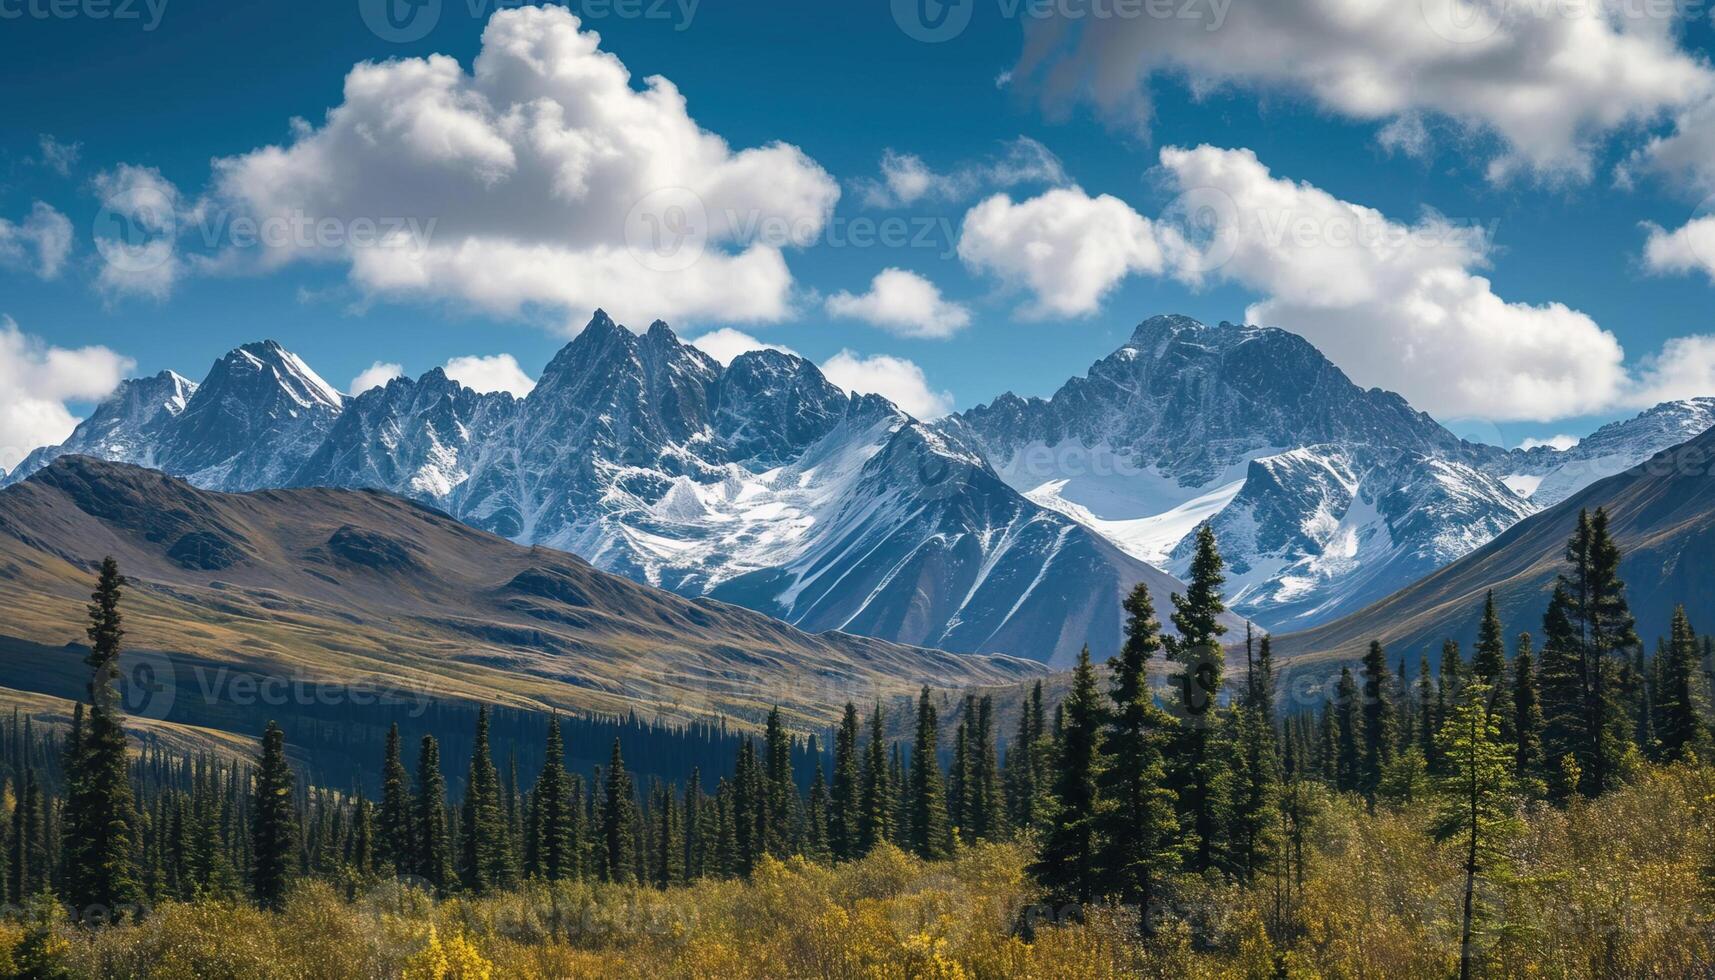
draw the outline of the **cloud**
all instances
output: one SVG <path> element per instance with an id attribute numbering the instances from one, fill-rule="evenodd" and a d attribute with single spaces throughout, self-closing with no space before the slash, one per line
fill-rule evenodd
<path id="1" fill-rule="evenodd" d="M 1715 335 L 1695 335 L 1669 339 L 1658 353 L 1646 359 L 1643 363 L 1636 383 L 1626 400 L 1629 407 L 1646 408 L 1662 402 L 1715 395 Z"/>
<path id="2" fill-rule="evenodd" d="M 1688 190 L 1699 195 L 1715 195 L 1715 96 L 1710 96 L 1678 113 L 1671 132 L 1651 138 L 1644 146 L 1634 152 L 1620 169 L 1621 184 L 1629 184 L 1634 172 L 1650 172 L 1680 183 Z"/>
<path id="3" fill-rule="evenodd" d="M 379 361 L 375 361 L 371 366 L 365 369 L 354 378 L 348 388 L 348 393 L 354 397 L 373 388 L 385 386 L 392 379 L 403 376 L 405 370 L 401 364 Z"/>
<path id="4" fill-rule="evenodd" d="M 1398 391 L 1420 408 L 1443 417 L 1545 420 L 1583 413 L 1617 400 L 1626 383 L 1621 344 L 1587 315 L 1555 302 L 1538 305 L 1508 302 L 1496 295 L 1489 280 L 1472 272 L 1486 263 L 1491 246 L 1487 231 L 1429 214 L 1409 226 L 1307 184 L 1274 177 L 1252 152 L 1202 146 L 1194 149 L 1166 148 L 1160 154 L 1163 173 L 1189 198 L 1211 207 L 1219 216 L 1213 233 L 1200 242 L 1170 243 L 1176 275 L 1187 282 L 1232 281 L 1268 297 L 1247 310 L 1248 322 L 1282 327 L 1306 337 L 1361 383 Z"/>
<path id="5" fill-rule="evenodd" d="M 1046 146 L 1028 137 L 1020 136 L 1006 144 L 1002 154 L 983 161 L 963 164 L 949 173 L 934 172 L 919 156 L 888 149 L 883 154 L 880 179 L 865 179 L 855 182 L 868 206 L 886 209 L 909 206 L 923 200 L 954 201 L 965 199 L 985 189 L 1007 188 L 1027 183 L 1061 185 L 1069 182 L 1063 164 Z"/>
<path id="6" fill-rule="evenodd" d="M 168 296 L 187 270 L 177 241 L 182 223 L 190 217 L 178 188 L 155 168 L 124 164 L 97 175 L 92 184 L 102 202 L 95 233 L 96 247 L 102 261 L 96 287 L 109 295 L 139 295 L 161 300 Z"/>
<path id="7" fill-rule="evenodd" d="M 1576 445 L 1581 441 L 1579 437 L 1567 434 L 1558 434 L 1545 438 L 1524 438 L 1517 447 L 1522 450 L 1528 450 L 1539 447 L 1547 447 L 1559 451 L 1565 451 Z"/>
<path id="8" fill-rule="evenodd" d="M 960 257 L 971 270 L 990 273 L 1004 282 L 1022 282 L 1036 298 L 1025 314 L 1033 317 L 1086 315 L 1096 312 L 1108 291 L 1133 272 L 1160 273 L 1166 259 L 1151 222 L 1116 197 L 1102 195 L 1092 198 L 1078 187 L 1054 189 L 1017 203 L 1005 194 L 996 194 L 973 207 L 964 218 L 958 249 Z"/>
<path id="9" fill-rule="evenodd" d="M 1695 218 L 1679 228 L 1670 231 L 1653 224 L 1645 224 L 1648 234 L 1644 255 L 1645 265 L 1653 272 L 1686 274 L 1699 272 L 1715 282 L 1715 214 Z"/>
<path id="10" fill-rule="evenodd" d="M 728 365 L 741 354 L 757 350 L 772 350 L 795 355 L 796 351 L 784 346 L 764 342 L 748 334 L 732 328 L 718 328 L 688 341 L 722 365 Z"/>
<path id="11" fill-rule="evenodd" d="M 0 470 L 12 470 L 33 449 L 65 441 L 80 420 L 67 408 L 67 401 L 92 401 L 107 397 L 134 366 L 134 361 L 99 345 L 73 349 L 50 346 L 34 336 L 25 334 L 12 318 L 0 316 Z"/>
<path id="12" fill-rule="evenodd" d="M 443 368 L 448 377 L 478 392 L 506 391 L 518 397 L 528 395 L 536 385 L 535 380 L 525 373 L 511 354 L 502 353 L 488 356 L 461 356 L 450 359 Z"/>
<path id="13" fill-rule="evenodd" d="M 737 151 L 691 118 L 685 97 L 666 77 L 649 76 L 638 89 L 626 67 L 563 7 L 501 9 L 488 21 L 470 71 L 445 55 L 359 64 L 346 76 L 343 101 L 317 125 L 298 122 L 292 141 L 215 162 L 215 195 L 246 214 L 283 221 L 294 215 L 345 222 L 414 220 L 419 234 L 399 234 L 370 246 L 290 243 L 263 249 L 264 267 L 306 258 L 345 261 L 354 284 L 373 294 L 397 298 L 447 298 L 503 315 L 538 306 L 567 314 L 568 331 L 582 324 L 574 316 L 600 304 L 627 323 L 719 317 L 734 322 L 769 322 L 789 316 L 792 281 L 781 250 L 816 239 L 840 194 L 837 183 L 798 148 L 779 142 Z"/>
<path id="14" fill-rule="evenodd" d="M 829 313 L 836 316 L 858 319 L 905 337 L 941 339 L 949 338 L 970 323 L 970 311 L 963 305 L 945 300 L 932 282 L 912 272 L 890 267 L 875 275 L 867 293 L 856 295 L 842 291 L 828 297 L 825 305 Z"/>
<path id="15" fill-rule="evenodd" d="M 73 236 L 72 225 L 65 215 L 46 203 L 36 201 L 28 216 L 18 224 L 0 218 L 0 264 L 28 269 L 43 279 L 57 278 L 71 249 Z"/>
<path id="16" fill-rule="evenodd" d="M 1152 89 L 1158 76 L 1183 77 L 1197 93 L 1228 86 L 1265 95 L 1302 94 L 1321 109 L 1351 119 L 1390 125 L 1413 116 L 1434 115 L 1464 132 L 1494 137 L 1501 147 L 1487 169 L 1496 180 L 1524 170 L 1557 179 L 1588 179 L 1594 152 L 1602 138 L 1699 103 L 1715 89 L 1715 75 L 1706 61 L 1680 48 L 1675 5 L 1584 3 L 1507 3 L 1502 0 L 1412 0 L 1390 3 L 1355 3 L 1350 0 L 1233 3 L 1216 1 L 1175 7 L 1176 16 L 1082 17 L 1063 12 L 1033 21 L 1013 77 L 1056 112 L 1087 102 L 1114 122 L 1147 131 L 1153 112 Z M 1393 147 L 1409 149 L 1416 133 L 1408 122 L 1383 131 Z"/>
<path id="17" fill-rule="evenodd" d="M 82 143 L 62 143 L 50 134 L 41 134 L 38 139 L 41 154 L 40 163 L 64 177 L 69 176 L 72 169 L 78 161 L 81 154 Z"/>
<path id="18" fill-rule="evenodd" d="M 842 350 L 820 366 L 821 370 L 832 383 L 849 392 L 880 394 L 914 417 L 925 421 L 938 418 L 952 411 L 953 400 L 950 392 L 932 390 L 922 369 L 912 361 L 887 355 L 861 356 L 849 350 Z"/>

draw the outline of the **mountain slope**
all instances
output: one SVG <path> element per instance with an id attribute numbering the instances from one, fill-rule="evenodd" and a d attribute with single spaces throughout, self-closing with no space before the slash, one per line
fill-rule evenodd
<path id="1" fill-rule="evenodd" d="M 1592 484 L 1549 509 L 1525 519 L 1472 553 L 1365 609 L 1312 630 L 1276 638 L 1275 651 L 1303 662 L 1356 659 L 1371 639 L 1382 639 L 1393 655 L 1414 662 L 1420 653 L 1431 653 L 1448 637 L 1467 643 L 1474 637 L 1485 591 L 1492 587 L 1509 633 L 1540 630 L 1541 618 L 1557 574 L 1564 569 L 1564 550 L 1581 509 L 1607 508 L 1613 533 L 1624 554 L 1621 572 L 1644 642 L 1666 633 L 1674 605 L 1683 603 L 1693 614 L 1715 608 L 1715 428 L 1625 471 Z"/>
<path id="2" fill-rule="evenodd" d="M 1165 593 L 1177 583 L 1078 523 L 1019 496 L 962 436 L 926 426 L 878 396 L 848 396 L 803 358 L 772 351 L 747 352 L 725 368 L 657 322 L 639 336 L 600 313 L 552 359 L 528 397 L 475 393 L 437 370 L 344 399 L 276 343 L 249 344 L 223 357 L 184 407 L 160 424 L 135 426 L 118 456 L 80 430 L 67 446 L 155 466 L 205 488 L 238 491 L 288 486 L 378 488 L 436 507 L 470 524 L 518 542 L 572 551 L 608 571 L 688 596 L 712 596 L 768 613 L 810 631 L 841 630 L 954 651 L 1007 653 L 1064 664 L 1087 642 L 1098 651 L 1116 649 L 1121 631 L 1120 597 L 1140 580 Z"/>
<path id="3" fill-rule="evenodd" d="M 420 505 L 374 491 L 299 489 L 234 495 L 204 491 L 151 470 L 71 455 L 0 493 L 0 619 L 21 650 L 0 658 L 0 686 L 31 691 L 32 673 L 76 664 L 58 645 L 78 641 L 93 569 L 103 555 L 114 555 L 130 580 L 126 604 L 129 647 L 163 652 L 186 697 L 222 668 L 392 691 L 599 714 L 689 719 L 725 715 L 754 720 L 776 702 L 801 721 L 826 722 L 846 699 L 905 692 L 921 684 L 954 685 L 1004 682 L 1033 674 L 1038 668 L 1016 659 L 955 655 L 836 633 L 810 635 L 748 610 L 705 600 L 690 601 L 601 572 L 571 554 L 513 544 Z"/>

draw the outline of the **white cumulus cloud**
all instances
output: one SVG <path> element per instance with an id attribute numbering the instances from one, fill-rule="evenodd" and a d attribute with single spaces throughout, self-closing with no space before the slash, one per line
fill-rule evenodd
<path id="1" fill-rule="evenodd" d="M 1028 183 L 1062 185 L 1068 180 L 1063 164 L 1046 146 L 1031 138 L 1021 136 L 1007 143 L 999 155 L 981 161 L 964 163 L 947 172 L 935 171 L 917 155 L 889 149 L 882 154 L 880 178 L 859 180 L 856 184 L 868 206 L 880 208 L 910 206 L 921 201 L 953 201 L 968 198 L 985 189 L 1001 189 Z"/>
<path id="2" fill-rule="evenodd" d="M 503 353 L 489 356 L 462 356 L 451 358 L 443 368 L 449 378 L 478 392 L 506 391 L 518 397 L 526 396 L 536 385 L 536 381 L 523 371 L 512 354 Z"/>
<path id="3" fill-rule="evenodd" d="M 950 392 L 933 390 L 923 370 L 912 361 L 888 355 L 863 356 L 849 350 L 842 350 L 820 366 L 821 370 L 832 383 L 849 392 L 864 394 L 880 394 L 917 419 L 930 420 L 946 415 L 952 410 L 953 400 Z"/>
<path id="4" fill-rule="evenodd" d="M 31 450 L 65 441 L 80 420 L 69 410 L 67 402 L 94 401 L 109 395 L 135 365 L 133 361 L 101 345 L 70 349 L 53 346 L 23 332 L 12 318 L 0 316 L 0 470 L 14 469 Z"/>
<path id="5" fill-rule="evenodd" d="M 1673 338 L 1664 343 L 1661 351 L 1645 360 L 1627 402 L 1629 407 L 1650 407 L 1660 402 L 1715 395 L 1715 335 L 1695 335 Z"/>
<path id="6" fill-rule="evenodd" d="M 1038 317 L 1087 315 L 1096 312 L 1104 295 L 1129 274 L 1161 272 L 1166 258 L 1150 221 L 1110 194 L 1091 197 L 1078 187 L 1052 189 L 1036 197 L 1017 202 L 1005 194 L 997 194 L 977 204 L 965 215 L 958 247 L 959 256 L 971 270 L 990 273 L 1005 282 L 1023 283 L 1036 298 L 1025 314 Z"/>
<path id="7" fill-rule="evenodd" d="M 187 271 L 187 265 L 179 249 L 178 239 L 183 223 L 193 218 L 177 187 L 155 168 L 124 164 L 97 175 L 93 183 L 102 203 L 95 231 L 95 244 L 103 263 L 96 279 L 98 289 L 112 296 L 135 295 L 164 300 Z"/>
<path id="8" fill-rule="evenodd" d="M 778 344 L 767 343 L 734 328 L 719 328 L 687 341 L 698 348 L 722 365 L 728 365 L 741 354 L 758 350 L 773 350 L 789 354 L 797 354 L 792 349 Z"/>
<path id="9" fill-rule="evenodd" d="M 353 379 L 347 392 L 354 397 L 373 388 L 385 386 L 389 381 L 404 374 L 403 365 L 396 363 L 377 361 L 361 372 Z"/>
<path id="10" fill-rule="evenodd" d="M 65 215 L 46 203 L 38 201 L 34 203 L 29 214 L 17 224 L 0 217 L 0 264 L 27 269 L 44 280 L 57 278 L 71 249 L 73 237 L 72 225 Z"/>
<path id="11" fill-rule="evenodd" d="M 1084 17 L 1066 9 L 1033 22 L 1011 83 L 1033 90 L 1056 112 L 1086 101 L 1117 122 L 1147 129 L 1152 113 L 1152 88 L 1159 77 L 1186 78 L 1197 93 L 1225 87 L 1272 95 L 1299 94 L 1338 116 L 1381 124 L 1385 144 L 1403 150 L 1421 149 L 1422 116 L 1435 116 L 1463 133 L 1493 137 L 1500 145 L 1488 168 L 1493 179 L 1524 170 L 1558 179 L 1585 179 L 1592 173 L 1594 152 L 1602 139 L 1700 103 L 1715 87 L 1708 61 L 1681 48 L 1674 5 L 1607 3 L 1517 3 L 1510 0 L 1291 0 L 1211 0 L 1175 6 L 1175 16 Z"/>
<path id="12" fill-rule="evenodd" d="M 1645 265 L 1654 272 L 1687 274 L 1697 272 L 1715 281 L 1715 216 L 1705 215 L 1694 219 L 1672 231 L 1647 223 L 1648 235 L 1644 255 Z"/>
<path id="13" fill-rule="evenodd" d="M 951 337 L 970 323 L 971 312 L 963 305 L 945 300 L 936 286 L 926 278 L 906 270 L 890 267 L 875 275 L 868 291 L 860 295 L 842 291 L 828 297 L 825 306 L 831 315 L 861 320 L 901 336 L 940 339 Z"/>
<path id="14" fill-rule="evenodd" d="M 815 240 L 840 194 L 836 181 L 798 148 L 779 142 L 738 150 L 691 118 L 685 96 L 665 77 L 649 76 L 638 88 L 626 67 L 562 6 L 524 7 L 494 13 L 469 72 L 447 55 L 357 64 L 346 77 L 343 100 L 318 125 L 299 121 L 291 141 L 215 162 L 217 197 L 260 219 L 287 220 L 296 215 L 347 223 L 353 232 L 338 242 L 289 242 L 265 249 L 265 264 L 315 257 L 348 262 L 352 281 L 374 295 L 455 299 L 501 315 L 533 306 L 566 313 L 568 330 L 576 330 L 581 312 L 603 305 L 624 322 L 718 317 L 733 322 L 774 321 L 789 315 L 792 282 L 781 249 Z M 365 219 L 395 233 L 358 243 L 355 224 Z"/>

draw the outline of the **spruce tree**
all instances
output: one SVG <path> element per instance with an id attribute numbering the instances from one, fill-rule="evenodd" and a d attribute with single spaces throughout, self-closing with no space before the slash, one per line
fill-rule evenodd
<path id="1" fill-rule="evenodd" d="M 1070 690 L 1065 701 L 1052 790 L 1055 802 L 1037 857 L 1029 870 L 1054 902 L 1089 903 L 1099 887 L 1101 838 L 1098 787 L 1106 767 L 1101 744 L 1105 715 L 1087 647 L 1079 655 Z"/>
<path id="2" fill-rule="evenodd" d="M 507 834 L 499 775 L 492 760 L 489 738 L 489 717 L 487 707 L 481 706 L 478 713 L 472 758 L 468 772 L 460 823 L 460 878 L 466 890 L 478 895 L 509 886 L 515 877 L 509 863 L 506 844 Z"/>
<path id="3" fill-rule="evenodd" d="M 1356 791 L 1362 787 L 1364 751 L 1362 708 L 1358 686 L 1349 667 L 1343 667 L 1336 692 L 1335 707 L 1337 718 L 1338 744 L 1334 764 L 1333 774 L 1335 787 L 1344 792 Z"/>
<path id="4" fill-rule="evenodd" d="M 1100 803 L 1094 815 L 1099 852 L 1094 863 L 1100 870 L 1102 890 L 1139 909 L 1139 932 L 1146 937 L 1154 932 L 1156 894 L 1182 858 L 1174 796 L 1167 784 L 1165 750 L 1173 744 L 1174 719 L 1155 705 L 1148 677 L 1148 662 L 1161 647 L 1160 630 L 1147 586 L 1139 583 L 1125 599 L 1125 640 L 1118 655 L 1109 660 L 1112 708 L 1103 735 L 1103 754 L 1110 764 L 1095 774 Z"/>
<path id="5" fill-rule="evenodd" d="M 768 717 L 765 732 L 766 768 L 766 786 L 763 798 L 763 850 L 777 859 L 785 859 L 792 851 L 794 805 L 797 801 L 797 792 L 791 766 L 791 739 L 784 726 L 779 707 L 775 705 Z"/>
<path id="6" fill-rule="evenodd" d="M 1609 535 L 1607 513 L 1600 508 L 1592 515 L 1581 511 L 1575 533 L 1568 543 L 1566 556 L 1570 569 L 1561 579 L 1571 601 L 1571 622 L 1576 630 L 1582 680 L 1583 702 L 1582 721 L 1585 744 L 1579 760 L 1582 770 L 1582 792 L 1591 797 L 1613 786 L 1627 733 L 1626 716 L 1617 703 L 1614 657 L 1636 646 L 1638 641 L 1619 572 L 1620 551 Z"/>
<path id="7" fill-rule="evenodd" d="M 1372 806 L 1384 773 L 1392 759 L 1396 741 L 1396 714 L 1392 704 L 1391 678 L 1383 645 L 1373 640 L 1362 662 L 1363 677 L 1362 714 L 1363 753 L 1358 787 Z"/>
<path id="8" fill-rule="evenodd" d="M 564 766 L 565 749 L 559 719 L 556 715 L 550 718 L 546 740 L 544 763 L 531 797 L 531 824 L 533 828 L 534 850 L 531 873 L 551 881 L 574 877 L 578 872 L 576 826 L 577 822 L 573 807 L 569 775 Z"/>
<path id="9" fill-rule="evenodd" d="M 1006 816 L 1000 778 L 1000 769 L 993 728 L 994 710 L 992 696 L 984 695 L 978 703 L 977 720 L 974 730 L 975 753 L 972 776 L 973 784 L 969 796 L 973 838 L 983 840 L 1001 840 L 1006 832 Z"/>
<path id="10" fill-rule="evenodd" d="M 869 741 L 865 751 L 859 833 L 858 852 L 854 857 L 869 853 L 882 843 L 892 840 L 894 835 L 893 825 L 894 797 L 888 766 L 882 705 L 878 702 L 873 709 Z"/>
<path id="11" fill-rule="evenodd" d="M 401 737 L 398 725 L 394 722 L 387 735 L 382 776 L 382 796 L 377 821 L 377 857 L 382 867 L 390 874 L 401 876 L 412 873 L 415 867 L 413 820 L 408 775 L 402 759 Z"/>
<path id="12" fill-rule="evenodd" d="M 927 860 L 945 858 L 951 855 L 952 833 L 946 806 L 945 786 L 938 760 L 938 719 L 929 688 L 923 685 L 919 696 L 916 735 L 911 760 L 911 817 L 910 840 L 914 853 Z"/>
<path id="13" fill-rule="evenodd" d="M 1544 641 L 1538 678 L 1543 720 L 1542 749 L 1544 773 L 1553 799 L 1563 801 L 1580 787 L 1589 741 L 1586 734 L 1583 658 L 1579 636 L 1573 622 L 1573 600 L 1563 581 L 1556 585 L 1544 616 L 1543 627 Z"/>
<path id="14" fill-rule="evenodd" d="M 415 874 L 440 894 L 445 894 L 454 882 L 454 876 L 446 803 L 446 784 L 440 765 L 439 742 L 432 736 L 424 735 L 420 745 L 414 797 L 415 807 Z"/>
<path id="15" fill-rule="evenodd" d="M 1479 625 L 1478 639 L 1471 664 L 1473 676 L 1489 686 L 1493 690 L 1506 665 L 1503 627 L 1497 612 L 1493 590 L 1489 589 L 1486 594 L 1482 616 Z"/>
<path id="16" fill-rule="evenodd" d="M 621 883 L 632 882 L 635 872 L 636 844 L 633 826 L 635 799 L 632 779 L 625 768 L 619 739 L 615 738 L 609 764 L 606 771 L 600 821 L 601 842 L 604 849 L 603 869 L 606 880 Z"/>
<path id="17" fill-rule="evenodd" d="M 1663 757 L 1669 761 L 1678 761 L 1691 754 L 1708 759 L 1707 734 L 1703 722 L 1705 702 L 1701 684 L 1700 644 L 1682 605 L 1675 608 L 1665 656 L 1660 662 L 1661 682 L 1660 709 L 1662 724 L 1659 734 Z"/>
<path id="18" fill-rule="evenodd" d="M 87 911 L 111 914 L 134 904 L 140 895 L 133 865 L 133 820 L 135 808 L 130 780 L 128 747 L 116 683 L 120 675 L 119 658 L 124 631 L 120 609 L 124 580 L 113 557 L 103 560 L 98 583 L 88 608 L 91 649 L 84 662 L 89 671 L 87 728 L 81 733 L 67 776 L 69 791 L 67 810 L 72 816 L 64 877 L 65 896 L 77 915 Z"/>
<path id="19" fill-rule="evenodd" d="M 1163 638 L 1168 650 L 1182 666 L 1177 686 L 1182 723 L 1172 767 L 1179 807 L 1191 837 L 1190 868 L 1202 873 L 1216 867 L 1221 844 L 1219 840 L 1228 805 L 1227 761 L 1217 747 L 1221 717 L 1219 703 L 1224 657 L 1219 638 L 1227 629 L 1218 619 L 1225 610 L 1220 588 L 1225 582 L 1224 567 L 1211 526 L 1207 522 L 1198 527 L 1185 595 L 1171 594 L 1174 611 L 1171 618 L 1179 636 Z"/>
<path id="20" fill-rule="evenodd" d="M 818 759 L 815 765 L 811 789 L 805 809 L 805 829 L 802 853 L 812 861 L 825 862 L 831 859 L 828 826 L 829 794 L 821 763 Z"/>
<path id="21" fill-rule="evenodd" d="M 1481 907 L 1476 888 L 1478 880 L 1503 870 L 1506 860 L 1505 843 L 1519 828 L 1513 796 L 1516 760 L 1500 738 L 1499 721 L 1489 702 L 1491 689 L 1480 680 L 1474 680 L 1463 688 L 1440 734 L 1447 772 L 1441 783 L 1442 805 L 1433 828 L 1438 839 L 1458 841 L 1463 857 L 1464 883 L 1461 902 L 1460 978 L 1468 980 L 1476 966 L 1475 934 L 1486 911 Z"/>
<path id="22" fill-rule="evenodd" d="M 834 741 L 834 758 L 828 817 L 829 841 L 832 856 L 838 860 L 848 860 L 859 856 L 861 850 L 862 776 L 859 751 L 860 721 L 856 706 L 848 701 Z"/>
<path id="23" fill-rule="evenodd" d="M 278 908 L 283 902 L 293 874 L 294 858 L 297 853 L 297 823 L 293 795 L 293 776 L 286 759 L 284 733 L 272 720 L 264 733 L 261 756 L 255 778 L 255 797 L 252 812 L 252 852 L 251 887 L 255 899 L 266 908 Z"/>

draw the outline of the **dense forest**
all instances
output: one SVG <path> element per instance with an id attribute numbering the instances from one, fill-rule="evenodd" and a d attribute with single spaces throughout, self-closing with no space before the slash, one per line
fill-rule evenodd
<path id="1" fill-rule="evenodd" d="M 1380 644 L 1332 679 L 1320 706 L 1282 705 L 1269 638 L 1245 638 L 1243 675 L 1227 677 L 1223 563 L 1211 529 L 1201 527 L 1185 593 L 1169 596 L 1167 632 L 1145 587 L 1127 597 L 1124 645 L 1100 668 L 1085 650 L 1062 697 L 1034 685 L 1005 733 L 994 694 L 968 695 L 952 706 L 925 687 L 897 739 L 885 705 L 848 705 L 831 739 L 787 730 L 777 710 L 758 737 L 719 726 L 653 733 L 647 765 L 627 753 L 626 722 L 550 718 L 538 726 L 476 710 L 455 772 L 437 736 L 388 730 L 365 778 L 334 787 L 293 770 L 285 731 L 269 722 L 253 760 L 179 756 L 129 745 L 115 686 L 122 652 L 124 578 L 109 559 L 90 603 L 89 687 L 68 730 L 42 731 L 26 718 L 0 727 L 6 915 L 0 926 L 0 976 L 858 976 L 873 977 L 1706 975 L 1715 969 L 1715 791 L 1708 692 L 1712 650 L 1682 610 L 1653 646 L 1637 637 L 1604 512 L 1583 515 L 1536 633 L 1501 622 L 1492 599 L 1470 612 L 1481 627 L 1471 656 L 1449 642 L 1436 663 L 1393 661 Z M 575 772 L 568 758 L 602 760 Z"/>

